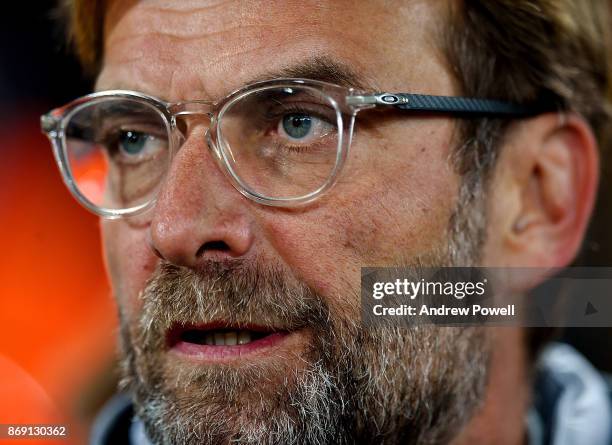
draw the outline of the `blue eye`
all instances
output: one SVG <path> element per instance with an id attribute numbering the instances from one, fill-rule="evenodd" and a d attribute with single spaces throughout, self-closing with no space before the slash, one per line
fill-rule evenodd
<path id="1" fill-rule="evenodd" d="M 141 153 L 147 142 L 151 137 L 151 136 L 141 132 L 133 131 L 123 131 L 119 137 L 119 144 L 122 151 L 129 155 L 137 155 Z"/>
<path id="2" fill-rule="evenodd" d="M 155 130 L 147 131 L 128 130 L 113 130 L 108 137 L 101 139 L 105 140 L 110 154 L 114 162 L 122 164 L 142 164 L 163 155 L 168 150 L 168 139 L 162 135 L 156 134 Z"/>
<path id="3" fill-rule="evenodd" d="M 301 139 L 308 135 L 312 127 L 312 117 L 306 114 L 295 113 L 291 113 L 284 116 L 282 120 L 283 129 L 288 136 L 294 139 Z"/>

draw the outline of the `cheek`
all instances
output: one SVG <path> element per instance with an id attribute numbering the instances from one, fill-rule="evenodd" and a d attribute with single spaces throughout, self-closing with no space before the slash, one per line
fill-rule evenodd
<path id="1" fill-rule="evenodd" d="M 147 279 L 151 276 L 157 263 L 158 259 L 148 247 L 146 235 L 149 227 L 141 227 L 137 228 L 130 226 L 125 220 L 115 220 L 111 221 L 102 221 L 101 226 L 105 261 L 115 297 L 121 309 L 128 317 L 140 310 L 141 303 L 139 297 L 139 292 L 143 289 Z"/>
<path id="2" fill-rule="evenodd" d="M 446 243 L 448 224 L 455 202 L 459 181 L 448 165 L 443 136 L 428 146 L 402 147 L 402 159 L 389 157 L 363 163 L 369 168 L 358 168 L 355 163 L 343 173 L 343 179 L 313 208 L 302 212 L 267 214 L 263 223 L 268 240 L 297 276 L 323 295 L 338 295 L 351 300 L 359 291 L 361 267 L 399 265 L 420 256 L 425 256 Z"/>

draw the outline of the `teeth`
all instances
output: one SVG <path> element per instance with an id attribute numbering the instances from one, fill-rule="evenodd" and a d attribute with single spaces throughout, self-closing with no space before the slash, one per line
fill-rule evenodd
<path id="1" fill-rule="evenodd" d="M 214 345 L 219 346 L 225 345 L 225 337 L 224 333 L 219 332 L 215 332 L 217 333 L 214 333 Z"/>
<path id="2" fill-rule="evenodd" d="M 214 337 L 213 334 L 209 333 L 205 335 L 205 344 L 208 345 L 214 345 L 215 343 Z"/>
<path id="3" fill-rule="evenodd" d="M 249 331 L 241 330 L 243 331 L 239 331 L 238 340 L 238 344 L 243 345 L 243 344 L 247 344 L 251 342 L 251 335 Z"/>
<path id="4" fill-rule="evenodd" d="M 240 330 L 238 331 L 223 331 L 209 332 L 205 334 L 203 344 L 211 346 L 231 346 L 249 344 L 252 340 L 252 333 L 247 330 Z"/>
<path id="5" fill-rule="evenodd" d="M 225 345 L 232 346 L 237 344 L 237 333 L 234 331 L 230 332 L 225 333 Z"/>

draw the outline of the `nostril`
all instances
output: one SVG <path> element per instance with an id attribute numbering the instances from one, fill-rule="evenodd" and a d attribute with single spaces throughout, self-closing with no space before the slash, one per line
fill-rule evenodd
<path id="1" fill-rule="evenodd" d="M 196 253 L 196 257 L 200 257 L 207 252 L 229 252 L 230 248 L 228 244 L 223 241 L 211 241 L 205 243 L 200 247 Z"/>
<path id="2" fill-rule="evenodd" d="M 157 257 L 161 259 L 165 259 L 161 253 L 157 248 L 153 247 L 152 248 L 152 249 L 154 253 Z"/>

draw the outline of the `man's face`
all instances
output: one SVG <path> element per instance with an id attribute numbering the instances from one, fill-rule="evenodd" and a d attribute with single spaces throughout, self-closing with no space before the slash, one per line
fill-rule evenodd
<path id="1" fill-rule="evenodd" d="M 174 159 L 154 208 L 143 217 L 102 222 L 107 265 L 121 314 L 125 377 L 150 436 L 159 442 L 201 443 L 193 432 L 216 444 L 232 439 L 248 443 L 344 443 L 361 436 L 361 442 L 438 440 L 454 432 L 469 416 L 484 382 L 484 369 L 486 349 L 482 333 L 475 329 L 364 330 L 359 323 L 360 266 L 443 263 L 476 261 L 474 246 L 452 240 L 461 180 L 449 163 L 455 134 L 450 119 L 418 116 L 409 119 L 390 113 L 365 113 L 357 119 L 352 151 L 336 186 L 315 203 L 298 210 L 262 206 L 242 196 L 220 171 L 206 145 L 207 121 L 190 120 L 186 139 Z M 453 82 L 436 44 L 436 29 L 444 20 L 444 6 L 432 1 L 371 2 L 317 1 L 220 2 L 179 1 L 111 2 L 106 19 L 104 64 L 96 86 L 98 90 L 121 88 L 141 91 L 173 102 L 198 99 L 215 100 L 268 73 L 289 69 L 298 73 L 315 60 L 330 60 L 350 68 L 365 82 L 382 90 L 454 95 Z"/>

